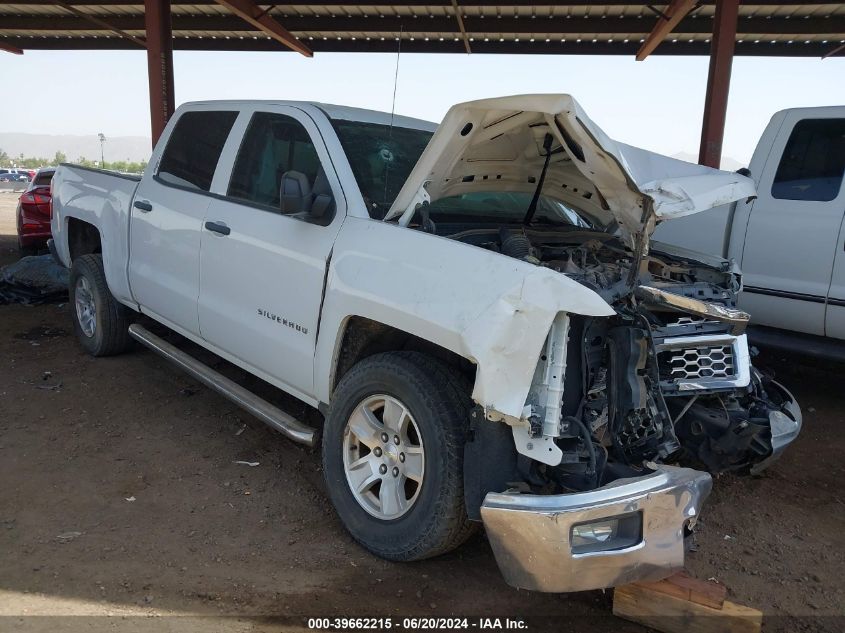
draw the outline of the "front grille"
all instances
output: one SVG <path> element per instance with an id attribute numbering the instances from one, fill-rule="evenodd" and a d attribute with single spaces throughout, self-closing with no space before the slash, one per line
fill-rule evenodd
<path id="1" fill-rule="evenodd" d="M 670 378 L 686 380 L 702 378 L 729 378 L 735 375 L 735 365 L 732 347 L 728 345 L 720 346 L 705 346 L 667 351 L 660 355 L 659 362 L 668 372 Z"/>
<path id="2" fill-rule="evenodd" d="M 750 359 L 745 335 L 736 336 L 725 334 L 668 337 L 658 342 L 656 346 L 659 375 L 665 393 L 726 389 L 746 386 L 750 379 Z"/>

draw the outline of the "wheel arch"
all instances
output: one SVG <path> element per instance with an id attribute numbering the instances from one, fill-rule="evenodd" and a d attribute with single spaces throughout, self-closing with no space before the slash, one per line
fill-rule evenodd
<path id="1" fill-rule="evenodd" d="M 102 238 L 99 228 L 92 223 L 72 216 L 67 217 L 67 236 L 68 252 L 70 260 L 70 264 L 79 257 L 89 254 L 102 254 Z"/>
<path id="2" fill-rule="evenodd" d="M 358 362 L 376 354 L 394 351 L 416 351 L 432 357 L 453 368 L 466 378 L 470 385 L 475 381 L 476 366 L 470 359 L 411 332 L 363 316 L 351 315 L 342 322 L 336 338 L 336 343 L 329 374 L 329 397 L 333 395 L 338 384 L 345 374 Z"/>

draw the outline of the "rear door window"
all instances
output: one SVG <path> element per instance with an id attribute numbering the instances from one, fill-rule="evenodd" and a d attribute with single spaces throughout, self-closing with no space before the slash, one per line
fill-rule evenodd
<path id="1" fill-rule="evenodd" d="M 320 169 L 320 162 L 314 144 L 304 127 L 297 120 L 285 115 L 266 112 L 258 112 L 253 115 L 234 164 L 227 196 L 275 210 L 279 210 L 281 176 L 288 171 L 297 171 L 303 173 L 313 187 Z"/>
<path id="2" fill-rule="evenodd" d="M 793 129 L 787 143 L 773 182 L 772 191 L 772 198 L 807 201 L 832 201 L 838 196 L 845 171 L 845 119 L 806 119 L 798 122 Z"/>
<path id="3" fill-rule="evenodd" d="M 227 138 L 238 114 L 236 111 L 192 111 L 181 115 L 168 141 L 158 167 L 157 177 L 168 184 L 209 191 L 217 164 Z"/>

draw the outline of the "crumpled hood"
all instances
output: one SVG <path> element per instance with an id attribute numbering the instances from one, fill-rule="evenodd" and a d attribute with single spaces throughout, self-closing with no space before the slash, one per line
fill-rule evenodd
<path id="1" fill-rule="evenodd" d="M 623 239 L 632 247 L 637 235 L 650 235 L 658 221 L 691 214 L 757 195 L 753 181 L 740 175 L 689 163 L 614 141 L 589 119 L 577 102 L 570 95 L 522 95 L 481 100 L 455 105 L 447 113 L 384 219 L 402 217 L 400 223 L 407 224 L 419 202 L 474 192 L 495 191 L 533 192 L 544 162 L 543 139 L 549 133 L 553 135 L 552 156 L 543 189 L 544 196 L 561 201 L 606 226 L 616 221 Z"/>

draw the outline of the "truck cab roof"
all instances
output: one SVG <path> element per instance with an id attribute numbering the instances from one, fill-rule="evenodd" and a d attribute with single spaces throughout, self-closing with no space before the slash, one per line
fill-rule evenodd
<path id="1" fill-rule="evenodd" d="M 323 112 L 329 119 L 338 120 L 348 120 L 401 127 L 424 130 L 433 132 L 439 124 L 433 122 L 387 112 L 312 101 L 270 100 L 205 100 L 185 103 L 179 109 L 185 109 L 197 106 L 218 106 L 222 108 L 235 108 L 240 109 L 262 105 L 287 106 L 295 107 L 306 110 L 317 109 Z"/>

